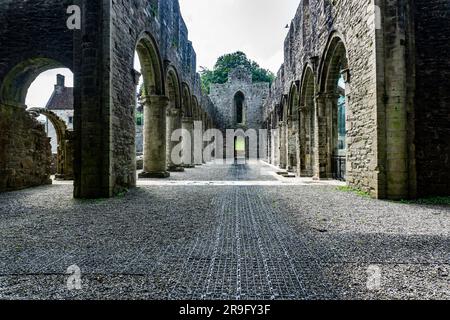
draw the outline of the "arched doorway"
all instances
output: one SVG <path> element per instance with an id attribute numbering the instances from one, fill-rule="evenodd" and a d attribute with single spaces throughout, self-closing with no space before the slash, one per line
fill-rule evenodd
<path id="1" fill-rule="evenodd" d="M 242 136 L 236 136 L 235 139 L 234 147 L 235 161 L 240 164 L 243 162 L 245 163 L 246 159 L 247 159 L 246 146 L 246 138 Z"/>

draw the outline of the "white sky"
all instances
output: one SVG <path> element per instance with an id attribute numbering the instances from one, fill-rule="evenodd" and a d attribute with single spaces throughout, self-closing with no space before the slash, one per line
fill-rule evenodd
<path id="1" fill-rule="evenodd" d="M 237 51 L 244 51 L 250 59 L 254 60 L 263 67 L 276 73 L 283 62 L 283 54 L 284 40 L 289 30 L 284 27 L 289 24 L 295 15 L 300 0 L 179 0 L 183 17 L 187 25 L 189 33 L 189 38 L 192 42 L 197 54 L 197 67 L 203 66 L 211 69 L 219 56 Z"/>
<path id="2" fill-rule="evenodd" d="M 193 43 L 197 56 L 197 65 L 199 70 L 202 66 L 212 69 L 218 57 L 224 54 L 239 51 L 245 52 L 249 58 L 256 61 L 262 67 L 276 73 L 283 62 L 283 52 L 284 40 L 289 30 L 284 27 L 290 24 L 301 0 L 179 0 L 183 17 L 187 25 L 189 33 L 189 38 Z M 31 86 L 27 95 L 26 104 L 30 107 L 44 107 L 51 96 L 56 80 L 56 74 L 60 73 L 66 76 L 66 86 L 73 86 L 73 76 L 69 69 L 54 69 L 41 74 Z"/>

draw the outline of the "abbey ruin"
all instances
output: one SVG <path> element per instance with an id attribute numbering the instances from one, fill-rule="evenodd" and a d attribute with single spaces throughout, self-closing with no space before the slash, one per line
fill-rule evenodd
<path id="1" fill-rule="evenodd" d="M 439 0 L 350 1 L 302 0 L 291 24 L 284 48 L 285 60 L 272 86 L 252 82 L 244 72 L 232 71 L 228 84 L 212 86 L 210 96 L 202 94 L 193 45 L 188 38 L 188 31 L 180 12 L 178 1 L 137 0 L 129 1 L 74 1 L 83 11 L 80 30 L 67 29 L 67 3 L 58 1 L 33 0 L 28 2 L 25 11 L 19 1 L 0 2 L 0 20 L 8 22 L 0 31 L 0 191 L 9 191 L 49 183 L 49 145 L 44 132 L 26 109 L 25 98 L 29 86 L 40 72 L 58 67 L 68 67 L 74 74 L 74 110 L 71 155 L 62 158 L 73 159 L 74 197 L 79 198 L 111 197 L 136 185 L 136 107 L 135 94 L 140 76 L 144 79 L 145 95 L 143 99 L 143 171 L 140 178 L 169 177 L 171 171 L 182 171 L 196 163 L 173 164 L 170 155 L 178 143 L 171 141 L 171 133 L 178 128 L 192 133 L 195 121 L 203 121 L 203 131 L 214 128 L 268 129 L 266 161 L 301 177 L 344 180 L 352 187 L 369 193 L 376 198 L 400 199 L 449 194 L 450 159 L 449 78 L 449 24 L 443 22 L 449 13 L 448 3 Z M 142 70 L 133 70 L 134 52 L 138 52 Z"/>
<path id="2" fill-rule="evenodd" d="M 159 300 L 218 300 L 261 301 L 269 307 L 273 300 L 450 299 L 450 181 L 450 0 L 299 0 L 296 13 L 283 1 L 267 0 L 211 1 L 206 9 L 216 23 L 199 32 L 195 23 L 206 17 L 198 0 L 0 0 L 0 300 L 72 299 L 77 300 L 156 300 L 170 319 L 172 310 Z M 265 60 L 276 51 L 274 36 L 254 26 L 260 22 L 277 31 L 273 34 L 284 38 L 284 61 L 276 76 L 240 51 L 218 59 L 213 71 L 200 67 L 192 39 L 206 42 L 214 59 L 219 44 L 231 50 L 233 43 L 254 42 L 269 51 L 257 59 Z M 32 87 L 47 72 L 50 100 L 40 86 Z M 34 89 L 49 102 L 36 106 L 29 98 Z M 218 34 L 230 31 L 231 25 L 244 32 L 230 32 L 230 43 Z M 254 38 L 246 36 L 243 27 L 256 34 Z M 215 36 L 212 44 L 202 31 Z M 218 77 L 206 78 L 207 70 Z"/>

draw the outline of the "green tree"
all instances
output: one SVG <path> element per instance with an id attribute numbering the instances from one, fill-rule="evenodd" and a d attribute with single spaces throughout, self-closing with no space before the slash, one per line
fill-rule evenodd
<path id="1" fill-rule="evenodd" d="M 211 84 L 222 84 L 227 82 L 229 72 L 233 69 L 239 66 L 243 66 L 252 73 L 252 78 L 253 82 L 265 82 L 272 83 L 275 78 L 274 74 L 271 71 L 261 68 L 255 61 L 249 60 L 245 53 L 239 51 L 234 53 L 221 56 L 217 61 L 212 71 L 203 67 L 200 73 L 201 75 L 202 89 L 204 93 L 209 93 Z"/>

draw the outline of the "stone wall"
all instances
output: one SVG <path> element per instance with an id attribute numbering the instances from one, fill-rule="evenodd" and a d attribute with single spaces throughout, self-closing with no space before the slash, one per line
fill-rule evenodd
<path id="1" fill-rule="evenodd" d="M 251 73 L 241 68 L 237 68 L 230 72 L 228 82 L 224 84 L 212 84 L 210 90 L 210 97 L 218 113 L 220 113 L 220 122 L 217 123 L 218 129 L 235 129 L 241 127 L 248 129 L 260 129 L 263 125 L 263 106 L 269 94 L 269 83 L 253 83 Z M 242 93 L 245 99 L 245 116 L 246 120 L 243 127 L 236 123 L 235 97 L 238 92 Z"/>
<path id="2" fill-rule="evenodd" d="M 33 186 L 37 186 L 45 184 L 51 184 L 50 176 L 51 170 L 51 149 L 50 144 L 44 129 L 44 125 L 39 122 L 23 109 L 15 109 L 3 106 L 0 107 L 0 192 L 21 189 Z"/>
<path id="3" fill-rule="evenodd" d="M 414 124 L 416 129 L 414 142 L 416 155 L 417 177 L 418 192 L 420 196 L 439 195 L 450 195 L 450 141 L 450 22 L 450 2 L 446 0 L 415 0 L 415 46 L 416 50 L 414 58 L 416 64 L 415 73 L 415 84 L 416 92 L 414 100 L 415 120 Z"/>
<path id="4" fill-rule="evenodd" d="M 377 137 L 376 100 L 377 91 L 376 82 L 375 35 L 375 10 L 359 0 L 354 0 L 335 2 L 325 0 L 309 1 L 301 1 L 285 41 L 285 60 L 271 89 L 270 95 L 264 111 L 267 120 L 270 114 L 277 113 L 276 106 L 282 108 L 278 113 L 283 114 L 288 106 L 289 96 L 292 86 L 297 81 L 302 88 L 302 79 L 307 68 L 311 68 L 314 74 L 314 96 L 320 93 L 325 94 L 331 93 L 325 89 L 327 60 L 329 53 L 328 48 L 333 37 L 339 37 L 345 45 L 347 59 L 350 67 L 351 78 L 347 87 L 348 107 L 347 124 L 349 141 L 348 146 L 347 179 L 350 184 L 376 195 L 378 191 L 377 179 L 374 172 L 378 165 L 376 154 Z M 278 152 L 284 153 L 287 147 L 279 146 Z M 279 155 L 279 161 L 286 162 L 284 155 Z M 321 166 L 315 170 L 326 170 Z M 277 135 L 282 138 L 282 131 Z M 273 125 L 275 130 L 278 125 Z"/>
<path id="5" fill-rule="evenodd" d="M 72 33 L 66 27 L 66 9 L 65 1 L 34 0 L 25 2 L 8 0 L 0 2 L 0 20 L 2 24 L 0 31 L 0 191 L 13 190 L 50 183 L 51 159 L 50 145 L 43 125 L 39 123 L 26 112 L 25 100 L 27 91 L 33 80 L 42 72 L 52 68 L 63 67 L 73 69 L 73 40 Z"/>
<path id="6" fill-rule="evenodd" d="M 25 109 L 25 97 L 29 86 L 40 73 L 50 69 L 64 67 L 72 70 L 74 79 L 74 196 L 85 198 L 110 197 L 136 185 L 135 163 L 135 110 L 136 74 L 133 69 L 135 48 L 144 34 L 154 40 L 157 53 L 155 59 L 160 62 L 159 95 L 165 95 L 165 73 L 170 66 L 176 70 L 180 82 L 186 83 L 198 101 L 206 101 L 205 109 L 212 119 L 213 111 L 209 100 L 200 94 L 200 77 L 196 72 L 196 55 L 188 36 L 187 28 L 181 16 L 178 0 L 143 0 L 121 1 L 85 0 L 64 1 L 48 0 L 12 1 L 0 1 L 0 20 L 2 24 L 0 31 L 0 101 L 2 109 L 12 113 L 12 108 Z M 68 18 L 67 9 L 69 5 L 78 5 L 81 9 L 81 30 L 69 30 L 66 23 Z"/>
<path id="7" fill-rule="evenodd" d="M 286 137 L 292 119 L 288 116 L 292 94 L 299 94 L 299 101 L 305 101 L 305 87 L 313 101 L 315 141 L 314 151 L 311 155 L 314 159 L 314 177 L 319 178 L 330 178 L 327 162 L 331 151 L 329 142 L 333 137 L 329 129 L 336 119 L 330 112 L 335 93 L 329 91 L 329 75 L 340 71 L 346 80 L 345 94 L 347 107 L 346 124 L 347 137 L 346 180 L 350 186 L 369 192 L 375 197 L 397 199 L 439 194 L 449 194 L 450 190 L 448 181 L 449 165 L 449 63 L 448 57 L 450 45 L 448 31 L 449 2 L 440 0 L 411 2 L 404 0 L 371 1 L 365 2 L 353 0 L 344 1 L 302 0 L 291 25 L 285 44 L 285 60 L 271 89 L 270 97 L 264 111 L 267 127 L 278 133 L 278 141 L 269 141 L 272 161 L 289 169 L 289 144 Z M 333 44 L 336 38 L 343 43 L 348 70 L 339 70 L 333 66 L 333 54 L 343 54 Z M 309 69 L 314 75 L 313 89 L 306 86 L 305 77 Z M 301 138 L 296 153 L 301 155 L 305 147 Z M 301 103 L 293 107 L 299 108 L 299 116 L 306 106 Z M 294 84 L 298 84 L 298 92 L 292 89 Z"/>

